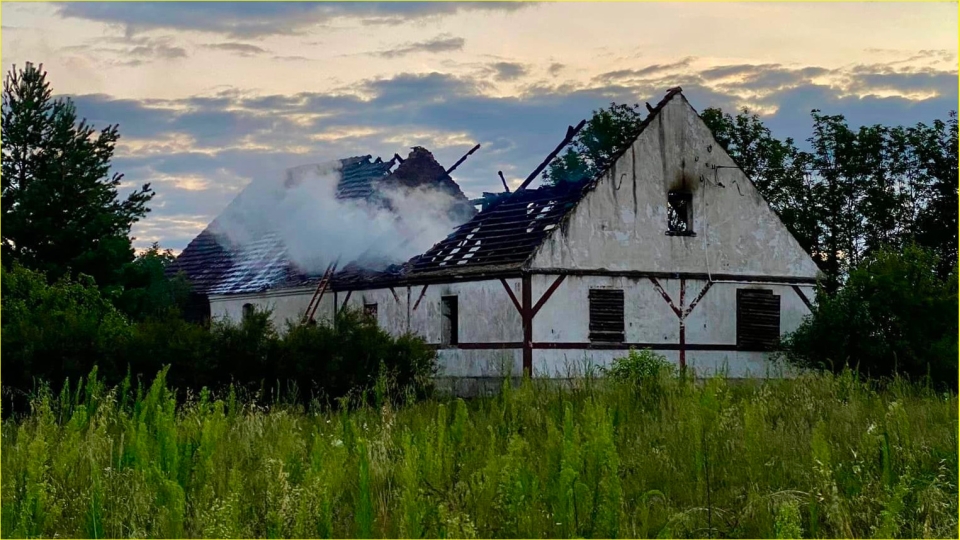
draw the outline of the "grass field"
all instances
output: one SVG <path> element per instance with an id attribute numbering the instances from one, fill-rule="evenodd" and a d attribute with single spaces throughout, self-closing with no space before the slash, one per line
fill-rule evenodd
<path id="1" fill-rule="evenodd" d="M 697 383 L 666 376 L 648 378 L 639 386 L 587 378 L 564 390 L 527 381 L 516 388 L 506 384 L 498 396 L 467 401 L 440 399 L 402 405 L 382 404 L 331 412 L 279 404 L 268 406 L 228 394 L 218 401 L 205 394 L 177 402 L 161 378 L 139 393 L 127 387 L 105 389 L 95 382 L 68 393 L 36 399 L 32 414 L 2 425 L 2 537 L 10 537 L 600 537 L 958 537 L 958 398 L 897 381 L 879 391 L 848 374 L 740 384 L 714 379 Z"/>

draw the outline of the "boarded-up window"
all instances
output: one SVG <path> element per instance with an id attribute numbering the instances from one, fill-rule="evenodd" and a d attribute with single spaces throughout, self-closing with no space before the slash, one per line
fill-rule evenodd
<path id="1" fill-rule="evenodd" d="M 737 289 L 737 349 L 747 351 L 766 351 L 773 350 L 777 345 L 780 334 L 780 297 L 768 289 Z"/>
<path id="2" fill-rule="evenodd" d="M 589 337 L 591 341 L 606 342 L 624 342 L 624 295 L 622 290 L 616 289 L 590 289 L 589 294 Z"/>
<path id="3" fill-rule="evenodd" d="M 678 191 L 670 191 L 668 194 L 668 224 L 667 235 L 693 235 L 692 218 L 692 194 L 688 192 Z"/>
<path id="4" fill-rule="evenodd" d="M 377 303 L 365 303 L 363 311 L 364 315 L 372 318 L 375 320 L 377 319 L 378 307 Z"/>
<path id="5" fill-rule="evenodd" d="M 458 298 L 455 296 L 443 296 L 441 299 L 441 344 L 454 346 L 458 344 Z"/>

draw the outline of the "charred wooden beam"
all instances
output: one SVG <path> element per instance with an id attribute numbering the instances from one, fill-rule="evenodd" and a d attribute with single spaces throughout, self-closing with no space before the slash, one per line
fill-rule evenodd
<path id="1" fill-rule="evenodd" d="M 445 172 L 449 175 L 452 172 L 461 164 L 472 154 L 482 146 L 478 144 L 475 146 L 463 156 L 452 166 Z"/>
<path id="2" fill-rule="evenodd" d="M 405 161 L 402 157 L 395 153 L 393 157 L 393 160 L 397 160 L 395 161 L 399 164 L 401 164 Z"/>
<path id="3" fill-rule="evenodd" d="M 569 126 L 565 138 L 529 176 L 525 180 L 516 190 L 518 192 L 523 191 L 559 153 L 565 146 L 567 146 L 586 123 L 586 120 L 582 120 L 576 127 Z"/>
<path id="4" fill-rule="evenodd" d="M 654 112 L 654 108 L 648 103 L 650 102 L 645 102 L 646 109 L 647 109 L 649 113 L 650 113 Z"/>
<path id="5" fill-rule="evenodd" d="M 502 171 L 498 171 L 498 174 L 503 184 L 506 193 L 510 193 L 510 190 L 503 174 Z"/>

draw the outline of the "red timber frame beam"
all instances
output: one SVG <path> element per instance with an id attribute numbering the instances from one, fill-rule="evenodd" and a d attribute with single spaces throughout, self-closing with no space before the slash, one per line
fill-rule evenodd
<path id="1" fill-rule="evenodd" d="M 532 364 L 534 344 L 533 339 L 533 319 L 565 279 L 565 275 L 560 274 L 534 305 L 532 299 L 532 281 L 530 273 L 524 272 L 521 276 L 521 297 L 519 301 L 505 278 L 500 278 L 501 282 L 521 316 L 523 332 L 522 353 L 522 362 L 524 374 L 532 377 Z"/>
<path id="2" fill-rule="evenodd" d="M 795 292 L 801 300 L 812 313 L 814 309 L 812 303 L 803 291 L 798 285 L 793 285 L 792 287 Z"/>
<path id="3" fill-rule="evenodd" d="M 686 279 L 680 277 L 679 306 L 676 305 L 655 277 L 648 278 L 679 319 L 679 362 L 681 369 L 686 368 L 686 352 L 685 319 L 689 315 L 711 287 L 713 282 L 709 281 L 689 305 L 685 307 Z"/>

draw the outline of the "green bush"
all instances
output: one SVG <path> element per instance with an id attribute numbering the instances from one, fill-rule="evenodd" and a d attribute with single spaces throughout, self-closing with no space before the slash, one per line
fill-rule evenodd
<path id="1" fill-rule="evenodd" d="M 929 252 L 911 245 L 902 252 L 881 251 L 852 271 L 844 286 L 833 296 L 820 295 L 812 315 L 794 332 L 784 339 L 785 358 L 804 367 L 839 371 L 847 366 L 873 377 L 889 377 L 896 374 L 916 380 L 927 378 L 936 385 L 956 389 L 957 377 L 958 296 L 956 269 L 946 281 L 937 278 L 937 258 Z"/>
<path id="2" fill-rule="evenodd" d="M 283 336 L 273 327 L 269 313 L 256 311 L 239 323 L 215 322 L 208 328 L 182 320 L 166 301 L 133 302 L 135 306 L 154 306 L 138 312 L 143 319 L 133 323 L 86 277 L 74 282 L 64 279 L 50 285 L 42 274 L 15 265 L 2 273 L 2 326 L 4 414 L 26 411 L 26 397 L 43 380 L 57 393 L 65 380 L 77 381 L 96 367 L 106 384 L 119 384 L 128 372 L 135 378 L 151 379 L 166 366 L 170 367 L 167 378 L 176 388 L 198 392 L 203 388 L 220 389 L 232 384 L 254 392 L 263 390 L 266 398 L 296 400 L 318 399 L 330 403 L 354 391 L 377 390 L 382 398 L 387 392 L 397 396 L 409 392 L 421 398 L 429 394 L 436 369 L 436 354 L 422 339 L 412 336 L 393 337 L 357 312 L 347 311 L 338 317 L 335 325 L 291 326 Z"/>
<path id="3" fill-rule="evenodd" d="M 664 356 L 647 349 L 640 350 L 630 349 L 628 356 L 614 359 L 610 366 L 602 370 L 605 375 L 618 382 L 638 385 L 667 376 L 674 376 L 677 372 L 676 366 L 667 360 Z"/>
<path id="4" fill-rule="evenodd" d="M 282 372 L 281 377 L 295 382 L 301 391 L 311 391 L 311 397 L 336 398 L 345 395 L 355 388 L 373 388 L 380 376 L 385 376 L 395 391 L 411 389 L 419 397 L 425 397 L 432 389 L 432 379 L 436 372 L 436 353 L 421 338 L 410 335 L 394 337 L 378 327 L 376 323 L 358 311 L 346 310 L 338 316 L 334 325 L 289 325 L 288 330 L 280 342 L 277 353 L 277 366 Z"/>
<path id="5" fill-rule="evenodd" d="M 117 362 L 121 346 L 130 336 L 131 326 L 127 320 L 99 290 L 91 278 L 81 275 L 76 282 L 63 278 L 49 285 L 44 275 L 14 263 L 11 267 L 0 270 L 0 297 L 2 301 L 2 347 L 3 351 L 2 376 L 4 386 L 24 392 L 32 390 L 37 382 L 43 380 L 61 382 L 67 378 L 77 379 L 86 375 L 96 366 L 112 382 L 118 382 L 124 376 Z M 17 406 L 8 401 L 5 406 Z"/>

